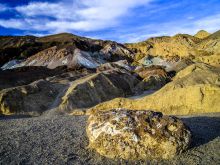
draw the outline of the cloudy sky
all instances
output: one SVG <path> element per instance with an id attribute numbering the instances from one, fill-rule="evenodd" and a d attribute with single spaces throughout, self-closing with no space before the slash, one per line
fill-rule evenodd
<path id="1" fill-rule="evenodd" d="M 55 33 L 68 32 L 93 38 L 106 39 L 115 40 L 119 42 L 134 42 L 141 41 L 153 36 L 169 35 L 173 35 L 177 33 L 184 33 L 193 34 L 202 29 L 212 32 L 220 30 L 220 0 L 0 0 L 0 35 L 34 35 L 39 36 L 53 34 Z"/>

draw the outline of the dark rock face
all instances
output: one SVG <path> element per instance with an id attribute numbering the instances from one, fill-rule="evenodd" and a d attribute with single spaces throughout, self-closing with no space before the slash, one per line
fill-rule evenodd
<path id="1" fill-rule="evenodd" d="M 104 101 L 110 100 L 117 97 L 124 97 L 130 95 L 134 93 L 134 88 L 137 84 L 139 81 L 136 77 L 125 73 L 109 72 L 103 72 L 101 73 L 93 74 L 83 78 L 79 79 L 72 83 L 62 98 L 62 101 L 60 105 L 60 109 L 70 111 L 75 109 L 86 108 L 93 106 Z"/>
<path id="2" fill-rule="evenodd" d="M 40 114 L 48 108 L 49 108 L 50 103 L 51 105 L 55 98 L 55 97 L 58 93 L 59 90 L 53 84 L 43 80 L 39 80 L 29 85 L 21 86 L 13 88 L 6 89 L 1 91 L 0 94 L 0 100 L 1 108 L 0 113 L 3 114 L 22 114 L 35 115 L 33 116 Z"/>
<path id="3" fill-rule="evenodd" d="M 179 119 L 175 117 L 164 116 L 160 113 L 151 111 L 139 111 L 123 109 L 115 109 L 105 112 L 101 112 L 90 114 L 87 125 L 87 133 L 89 140 L 89 147 L 93 148 L 99 153 L 104 156 L 111 158 L 134 159 L 168 159 L 172 158 L 176 155 L 183 152 L 189 147 L 191 140 L 191 135 L 190 131 L 186 125 Z"/>
<path id="4" fill-rule="evenodd" d="M 96 71 L 84 69 L 72 70 L 65 67 L 60 67 L 52 70 L 42 67 L 23 67 L 15 69 L 11 70 L 8 70 L 0 72 L 0 106 L 1 104 L 0 111 L 1 114 L 21 114 L 38 115 L 46 110 L 50 109 L 50 106 L 56 101 L 56 97 L 66 88 L 68 87 L 68 83 L 75 80 L 79 78 L 95 72 Z"/>
<path id="5" fill-rule="evenodd" d="M 42 50 L 42 45 L 39 43 L 35 42 L 36 37 L 28 36 L 20 37 L 4 36 L 6 37 L 0 36 L 0 66 L 13 59 L 19 59 L 27 57 L 28 55 L 32 55 L 36 53 L 38 52 L 36 51 Z"/>
<path id="6" fill-rule="evenodd" d="M 52 70 L 47 68 L 38 66 L 39 67 L 34 66 L 31 66 L 27 67 L 22 67 L 9 70 L 0 71 L 0 90 L 7 88 L 24 85 L 26 85 L 34 81 L 48 77 L 58 75 L 68 71 L 69 70 L 65 67 L 60 67 Z"/>
<path id="7" fill-rule="evenodd" d="M 15 70 L 11 77 L 8 75 L 7 80 L 8 84 L 7 88 L 0 91 L 0 114 L 20 114 L 39 115 L 48 110 L 53 109 L 64 112 L 70 112 L 76 109 L 86 108 L 114 98 L 127 96 L 133 94 L 135 86 L 139 83 L 139 80 L 129 72 L 123 72 L 111 70 L 95 73 L 95 70 L 90 70 L 84 69 L 72 71 L 66 68 L 57 68 L 54 70 L 44 69 L 36 67 L 32 67 L 28 68 L 20 68 Z M 3 71 L 5 74 L 14 71 L 10 70 L 8 71 Z M 21 75 L 26 77 L 16 80 Z M 38 71 L 42 71 L 39 74 Z"/>

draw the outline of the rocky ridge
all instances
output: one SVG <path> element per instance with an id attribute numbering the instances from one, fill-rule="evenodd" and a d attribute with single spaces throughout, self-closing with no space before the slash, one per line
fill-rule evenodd
<path id="1" fill-rule="evenodd" d="M 82 65 L 86 63 L 85 61 L 92 63 L 93 65 L 97 64 L 94 62 L 104 63 L 103 59 L 107 61 L 104 62 L 111 62 L 125 59 L 131 61 L 134 54 L 123 45 L 112 41 L 96 40 L 78 36 L 72 34 L 66 33 L 59 34 L 43 37 L 26 36 L 16 37 L 6 36 L 0 38 L 0 53 L 1 61 L 0 66 L 12 60 L 19 59 L 24 61 L 18 66 L 46 66 L 49 68 L 54 68 L 58 66 L 69 65 L 69 64 L 73 65 L 73 62 L 69 63 L 73 59 L 75 65 Z"/>
<path id="2" fill-rule="evenodd" d="M 1 114 L 18 114 L 39 115 L 46 111 L 51 109 L 55 109 L 59 110 L 63 112 L 71 112 L 77 109 L 90 107 L 102 102 L 118 97 L 123 97 L 134 94 L 136 85 L 141 81 L 138 78 L 127 70 L 126 69 L 110 70 L 107 69 L 102 71 L 97 72 L 97 74 L 95 70 L 91 70 L 83 69 L 85 70 L 65 71 L 65 72 L 61 70 L 59 75 L 58 71 L 54 76 L 50 77 L 55 71 L 52 73 L 49 72 L 44 79 L 41 79 L 34 81 L 37 78 L 30 79 L 34 82 L 30 82 L 28 79 L 25 85 L 25 83 L 19 86 L 9 87 L 0 91 Z"/>
<path id="3" fill-rule="evenodd" d="M 167 36 L 151 38 L 143 42 L 126 44 L 126 46 L 136 53 L 135 57 L 134 58 L 134 64 L 137 65 L 144 63 L 142 59 L 147 57 L 150 56 L 156 57 L 160 57 L 169 61 L 177 61 L 180 59 L 189 59 L 195 62 L 203 62 L 211 65 L 218 66 L 219 66 L 219 31 L 209 35 L 208 36 L 206 32 L 206 37 L 197 37 L 200 33 L 204 34 L 204 32 L 202 31 L 197 33 L 197 35 L 193 36 L 185 34 L 178 34 L 174 36 L 171 37 Z"/>
<path id="4" fill-rule="evenodd" d="M 219 107 L 220 85 L 219 79 L 220 75 L 220 71 L 219 68 L 212 67 L 208 65 L 202 64 L 193 64 L 181 71 L 174 77 L 172 81 L 156 92 L 148 96 L 141 97 L 137 99 L 117 98 L 111 101 L 100 104 L 92 108 L 88 112 L 90 115 L 90 111 L 107 110 L 115 108 L 122 108 L 138 110 L 144 109 L 149 109 L 162 112 L 162 113 L 170 115 L 185 115 L 203 113 L 218 112 L 220 111 Z"/>
<path id="5" fill-rule="evenodd" d="M 218 51 L 219 47 L 219 31 L 202 39 L 185 34 L 178 34 L 172 37 L 161 37 L 151 38 L 144 42 L 124 45 L 111 41 L 95 40 L 66 33 L 37 38 L 32 36 L 20 37 L 2 37 L 1 44 L 1 50 L 17 48 L 21 51 L 23 46 L 32 43 L 31 48 L 33 48 L 36 43 L 40 51 L 33 55 L 30 53 L 28 58 L 23 58 L 20 64 L 17 64 L 20 68 L 0 72 L 1 114 L 24 113 L 38 115 L 48 110 L 61 109 L 63 112 L 74 113 L 74 110 L 83 110 L 92 106 L 102 106 L 97 104 L 119 97 L 129 97 L 133 95 L 137 95 L 144 91 L 154 91 L 163 88 L 154 94 L 148 97 L 146 102 L 143 104 L 139 102 L 127 100 L 132 104 L 131 109 L 139 109 L 145 106 L 149 109 L 160 111 L 162 110 L 165 114 L 183 114 L 215 112 L 219 109 L 210 107 L 212 103 L 217 108 L 219 83 L 218 85 L 219 70 L 207 65 L 199 64 L 199 58 L 201 63 L 208 59 L 208 63 L 218 62 L 215 57 L 219 57 Z M 189 91 L 193 91 L 195 98 L 188 99 L 184 91 Z M 172 95 L 178 96 L 175 104 L 170 102 Z M 133 65 L 138 59 L 138 66 L 130 66 L 133 61 Z M 204 55 L 197 54 L 201 50 L 200 52 L 210 52 Z M 34 100 L 42 94 L 42 99 Z M 159 103 L 152 101 L 160 99 Z M 19 59 L 22 54 L 21 52 L 16 52 L 20 54 Z M 209 91 L 215 91 L 212 95 Z M 19 100 L 17 103 L 11 100 Z M 193 100 L 195 106 L 191 106 Z M 118 104 L 112 104 L 117 108 Z M 209 102 L 209 97 L 213 97 Z M 121 106 L 125 105 L 120 103 Z"/>

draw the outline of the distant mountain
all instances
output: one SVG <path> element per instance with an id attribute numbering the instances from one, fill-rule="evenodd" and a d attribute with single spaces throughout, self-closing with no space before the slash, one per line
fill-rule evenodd
<path id="1" fill-rule="evenodd" d="M 21 66 L 47 66 L 50 68 L 54 68 L 61 65 L 65 65 L 69 64 L 78 63 L 75 65 L 94 63 L 90 65 L 98 64 L 105 60 L 110 62 L 127 59 L 125 60 L 131 61 L 134 54 L 123 45 L 113 41 L 96 40 L 88 38 L 82 37 L 67 33 L 63 33 L 59 34 L 42 37 L 28 36 L 18 36 L 14 37 L 12 36 L 4 36 L 0 37 L 0 66 L 12 60 L 25 60 L 21 64 Z M 76 58 L 72 58 L 76 55 L 74 54 L 78 54 Z"/>
<path id="2" fill-rule="evenodd" d="M 170 37 L 171 36 L 154 37 L 142 42 L 124 44 L 129 48 L 136 53 L 134 60 L 134 64 L 138 65 L 143 62 L 146 58 L 149 59 L 149 57 L 159 57 L 173 61 L 181 59 L 189 59 L 198 62 L 202 62 L 213 65 L 220 65 L 220 30 L 210 35 L 206 32 L 202 30 L 198 32 L 195 36 L 193 36 L 186 34 L 178 34 L 174 36 Z"/>
<path id="3" fill-rule="evenodd" d="M 139 60 L 147 55 L 154 56 L 159 56 L 164 58 L 183 57 L 187 57 L 191 55 L 195 55 L 195 52 L 192 51 L 195 45 L 201 41 L 201 39 L 195 37 L 190 35 L 184 34 L 178 34 L 172 37 L 168 36 L 157 37 L 151 38 L 145 41 L 137 43 L 126 44 L 126 46 L 130 48 L 135 52 L 137 53 L 137 55 L 135 59 L 138 61 Z"/>
<path id="4" fill-rule="evenodd" d="M 193 36 L 201 39 L 203 39 L 209 36 L 211 34 L 209 33 L 208 32 L 204 30 L 201 30 L 199 31 Z"/>
<path id="5" fill-rule="evenodd" d="M 197 49 L 202 50 L 209 53 L 203 55 L 205 55 L 205 56 L 201 58 L 206 59 L 206 63 L 207 61 L 211 61 L 215 62 L 214 61 L 218 63 L 220 63 L 220 30 L 203 39 L 196 47 Z M 207 55 L 212 55 L 209 57 L 207 57 Z"/>
<path id="6" fill-rule="evenodd" d="M 210 34 L 202 29 L 194 36 L 186 34 L 178 34 L 174 36 L 168 36 L 154 37 L 142 42 L 122 44 L 112 41 L 107 41 L 87 38 L 68 33 L 63 33 L 41 37 L 29 36 L 0 36 L 0 65 L 3 69 L 14 68 L 20 66 L 44 66 L 50 68 L 55 68 L 59 66 L 78 67 L 95 68 L 104 63 L 109 62 L 115 62 L 119 60 L 125 60 L 136 65 L 148 63 L 150 58 L 155 57 L 161 58 L 166 60 L 175 62 L 184 59 L 200 62 L 204 62 L 213 65 L 220 65 L 220 31 Z M 155 61 L 161 61 L 161 59 Z"/>
<path id="7" fill-rule="evenodd" d="M 209 38 L 216 39 L 220 39 L 220 30 L 217 31 L 209 36 L 208 38 L 211 39 Z"/>

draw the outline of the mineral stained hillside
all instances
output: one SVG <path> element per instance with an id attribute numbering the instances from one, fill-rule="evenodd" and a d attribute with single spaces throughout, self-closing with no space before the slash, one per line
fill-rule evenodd
<path id="1" fill-rule="evenodd" d="M 117 98 L 111 101 L 102 103 L 91 109 L 90 111 L 105 110 L 113 108 L 117 108 L 140 109 L 149 109 L 158 111 L 162 112 L 166 114 L 175 115 L 180 115 L 197 114 L 213 112 L 219 112 L 220 102 L 220 87 L 219 89 L 220 81 L 220 69 L 204 64 L 193 64 L 182 70 L 174 77 L 172 81 L 156 92 L 150 95 L 139 98 L 134 100 L 127 98 Z"/>
<path id="2" fill-rule="evenodd" d="M 159 164 L 220 164 L 219 148 L 220 144 L 220 122 L 219 118 L 220 110 L 220 31 L 211 34 L 201 29 L 196 35 L 180 34 L 150 38 L 143 42 L 122 44 L 112 41 L 97 40 L 66 33 L 57 34 L 43 37 L 27 36 L 0 36 L 0 164 L 124 164 L 146 163 Z M 167 115 L 179 115 L 181 119 L 171 116 Z"/>
<path id="3" fill-rule="evenodd" d="M 174 36 L 170 37 L 169 36 L 161 37 L 151 38 L 145 41 L 137 43 L 126 44 L 126 46 L 135 52 L 136 54 L 134 59 L 137 64 L 149 63 L 149 58 L 158 57 L 160 57 L 172 60 L 178 60 L 181 58 L 191 60 L 195 62 L 203 62 L 212 65 L 219 66 L 220 60 L 219 56 L 220 50 L 219 42 L 220 38 L 220 31 L 218 31 L 202 39 L 200 38 L 202 37 L 195 37 L 202 33 L 200 31 L 197 35 L 193 36 L 186 34 L 178 34 Z M 157 60 L 154 64 L 158 64 Z"/>
<path id="4" fill-rule="evenodd" d="M 85 110 L 90 107 L 96 106 L 94 110 L 123 107 L 134 109 L 150 109 L 160 111 L 166 114 L 179 115 L 214 112 L 219 112 L 220 94 L 219 86 L 220 84 L 220 30 L 210 35 L 204 31 L 200 31 L 194 36 L 183 34 L 178 34 L 172 37 L 161 37 L 151 38 L 143 42 L 124 45 L 116 42 L 97 40 L 76 36 L 71 34 L 65 33 L 43 37 L 25 36 L 19 37 L 5 36 L 0 38 L 0 56 L 2 65 L 0 75 L 0 114 L 18 114 L 39 115 L 45 112 L 80 113 L 88 112 Z M 137 96 L 147 91 L 154 94 L 138 99 L 126 99 L 121 98 L 98 105 L 98 104 L 115 98 L 122 97 Z"/>

